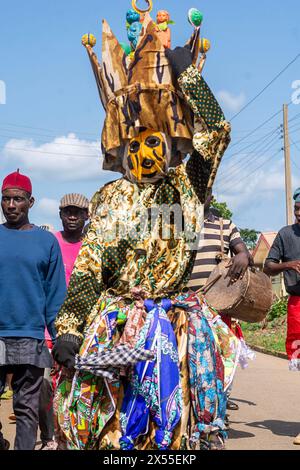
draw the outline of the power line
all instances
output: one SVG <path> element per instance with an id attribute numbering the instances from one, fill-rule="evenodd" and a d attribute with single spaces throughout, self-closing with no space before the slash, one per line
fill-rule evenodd
<path id="1" fill-rule="evenodd" d="M 256 132 L 273 119 L 282 112 L 281 108 L 279 111 L 274 114 L 260 125 L 254 129 L 248 134 L 242 138 L 237 142 L 231 145 L 231 148 L 236 146 L 238 145 Z"/>
<path id="2" fill-rule="evenodd" d="M 32 153 L 37 153 L 51 155 L 55 155 L 61 157 L 73 157 L 92 158 L 99 158 L 99 155 L 93 154 L 95 155 L 81 154 L 70 154 L 54 152 L 43 151 L 35 149 L 27 149 L 15 147 L 6 146 L 5 149 L 9 149 L 10 150 L 27 152 Z"/>
<path id="3" fill-rule="evenodd" d="M 242 163 L 242 164 L 237 167 L 232 171 L 228 173 L 227 171 L 223 178 L 221 178 L 220 182 L 221 184 L 225 182 L 225 183 L 229 182 L 233 175 L 238 174 L 241 170 L 245 170 L 251 165 L 259 158 L 267 152 L 273 147 L 275 143 L 277 143 L 278 138 L 277 137 L 272 139 L 272 141 L 267 143 L 256 155 L 255 151 L 256 156 L 252 158 L 251 157 L 252 153 L 248 159 L 245 159 Z"/>
<path id="4" fill-rule="evenodd" d="M 292 146 L 295 146 L 298 151 L 300 152 L 300 149 L 297 144 L 300 142 L 300 141 L 296 142 L 295 143 L 291 137 L 290 139 L 292 142 Z"/>
<path id="5" fill-rule="evenodd" d="M 277 135 L 272 137 L 272 135 L 270 135 L 259 144 L 259 145 L 255 146 L 251 152 L 245 153 L 242 151 L 234 155 L 239 155 L 240 159 L 243 159 L 243 163 L 245 160 L 244 156 L 250 156 L 254 154 L 256 156 L 257 152 L 261 153 L 263 149 L 265 151 L 266 146 L 269 146 L 270 143 L 273 142 L 278 139 Z M 220 172 L 219 176 L 220 176 L 228 174 L 228 169 L 229 171 L 232 169 L 236 168 L 238 162 L 236 161 L 237 162 L 233 163 L 226 168 L 226 172 L 225 174 L 225 170 Z"/>
<path id="6" fill-rule="evenodd" d="M 49 145 L 62 146 L 84 148 L 84 147 L 89 148 L 93 148 L 93 149 L 101 151 L 101 146 L 100 142 L 94 142 L 95 145 L 91 144 L 83 144 L 85 143 L 80 144 L 76 144 L 61 142 L 56 142 L 52 141 L 52 142 L 43 141 L 39 139 L 34 139 L 34 143 L 36 144 L 43 145 Z M 0 138 L 5 140 L 6 143 L 8 138 L 10 140 L 15 140 L 19 141 L 24 139 L 20 137 L 9 136 L 1 134 L 0 133 Z M 98 149 L 96 145 L 96 143 L 98 145 Z M 28 139 L 26 140 L 32 140 L 30 139 L 26 138 Z"/>
<path id="7" fill-rule="evenodd" d="M 231 122 L 245 110 L 268 89 L 279 77 L 300 57 L 300 53 L 298 53 L 295 58 L 280 71 L 264 88 L 252 99 L 237 113 L 230 119 Z"/>
<path id="8" fill-rule="evenodd" d="M 278 127 L 274 129 L 266 134 L 262 136 L 257 140 L 244 147 L 238 151 L 230 155 L 226 156 L 223 160 L 223 161 L 229 159 L 233 159 L 233 157 L 238 156 L 242 156 L 240 155 L 244 154 L 244 151 L 247 150 L 256 144 L 262 144 L 277 132 L 279 132 L 280 128 Z M 260 147 L 260 145 L 258 145 L 254 147 L 253 151 L 258 150 Z"/>
<path id="9" fill-rule="evenodd" d="M 61 130 L 57 130 L 42 128 L 25 125 L 9 123 L 2 123 L 0 121 L 0 125 L 27 129 L 44 131 L 47 132 L 57 135 L 57 133 L 61 133 L 62 132 Z M 86 135 L 95 136 L 99 138 L 99 134 L 85 132 L 79 131 L 72 130 L 74 131 L 65 131 L 68 133 L 75 133 L 81 135 Z"/>
<path id="10" fill-rule="evenodd" d="M 293 158 L 291 158 L 291 160 L 297 170 L 298 169 L 300 172 L 300 167 L 296 164 Z"/>
<path id="11" fill-rule="evenodd" d="M 300 131 L 300 127 L 296 128 L 298 129 L 293 129 L 291 133 L 290 131 L 290 134 L 294 134 L 296 132 Z"/>
<path id="12" fill-rule="evenodd" d="M 282 149 L 279 149 L 279 150 L 263 163 L 255 169 L 249 174 L 248 174 L 244 177 L 239 179 L 238 182 L 238 183 L 242 182 L 247 179 L 248 179 L 260 169 L 268 163 L 281 152 L 282 152 Z M 226 191 L 228 188 L 231 189 L 233 185 L 231 183 L 229 187 L 229 185 L 226 186 L 225 184 L 225 188 L 222 188 L 222 191 Z"/>
<path id="13" fill-rule="evenodd" d="M 300 113 L 298 113 L 298 114 L 294 116 L 294 117 L 289 120 L 289 123 L 294 122 L 292 121 L 296 120 L 300 118 Z"/>

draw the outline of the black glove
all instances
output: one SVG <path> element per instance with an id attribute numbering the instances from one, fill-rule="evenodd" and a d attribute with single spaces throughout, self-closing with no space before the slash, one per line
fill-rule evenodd
<path id="1" fill-rule="evenodd" d="M 167 48 L 165 51 L 166 56 L 172 68 L 173 73 L 175 78 L 178 79 L 181 74 L 193 63 L 192 54 L 189 46 L 182 47 L 177 47 L 173 50 Z"/>
<path id="2" fill-rule="evenodd" d="M 75 358 L 76 354 L 78 354 L 80 349 L 81 341 L 77 336 L 71 334 L 67 334 L 59 337 L 56 342 L 53 348 L 52 353 L 54 360 L 59 364 L 64 366 L 69 369 L 74 368 L 75 364 Z"/>

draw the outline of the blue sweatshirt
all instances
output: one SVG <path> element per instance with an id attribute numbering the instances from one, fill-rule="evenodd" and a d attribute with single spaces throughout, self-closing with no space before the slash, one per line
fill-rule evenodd
<path id="1" fill-rule="evenodd" d="M 0 337 L 18 337 L 40 339 L 45 339 L 45 327 L 46 325 L 50 335 L 54 340 L 56 334 L 54 324 L 55 319 L 65 297 L 66 291 L 66 285 L 64 269 L 60 248 L 56 239 L 52 234 L 34 226 L 31 230 L 23 231 L 7 229 L 4 225 L 0 225 Z"/>

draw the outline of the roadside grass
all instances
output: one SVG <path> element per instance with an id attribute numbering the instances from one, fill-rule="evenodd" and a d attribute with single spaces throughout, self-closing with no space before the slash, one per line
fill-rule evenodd
<path id="1" fill-rule="evenodd" d="M 279 318 L 271 322 L 266 325 L 263 323 L 256 324 L 244 323 L 241 324 L 244 335 L 246 341 L 249 346 L 257 346 L 262 347 L 270 351 L 281 352 L 285 353 L 286 329 L 286 319 Z"/>
<path id="2" fill-rule="evenodd" d="M 272 352 L 286 352 L 285 346 L 287 325 L 286 327 L 287 307 L 287 297 L 274 303 L 264 322 L 252 324 L 242 322 L 241 325 L 246 341 L 249 346 L 257 346 L 262 347 Z"/>

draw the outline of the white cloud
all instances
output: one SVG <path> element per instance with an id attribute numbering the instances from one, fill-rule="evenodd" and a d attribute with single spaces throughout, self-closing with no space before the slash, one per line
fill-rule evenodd
<path id="1" fill-rule="evenodd" d="M 53 218 L 51 217 L 56 217 L 59 211 L 59 201 L 54 199 L 46 198 L 41 198 L 36 205 L 36 211 L 38 211 L 39 215 L 44 217 L 46 220 L 48 217 Z"/>
<path id="2" fill-rule="evenodd" d="M 233 166 L 232 162 L 228 162 L 221 165 L 220 171 L 216 183 L 215 189 L 220 200 L 225 200 L 232 209 L 235 210 L 247 205 L 252 204 L 262 205 L 264 201 L 269 201 L 273 199 L 275 194 L 281 194 L 284 198 L 285 184 L 285 177 L 284 158 L 281 156 L 274 156 L 274 160 L 265 165 L 256 171 L 257 166 L 260 166 L 258 161 L 249 166 L 249 164 L 245 165 L 242 161 Z M 300 187 L 300 180 L 298 176 L 294 174 L 292 176 L 292 188 Z M 262 161 L 267 160 L 269 154 L 261 157 Z"/>
<path id="3" fill-rule="evenodd" d="M 19 167 L 21 172 L 28 173 L 36 178 L 43 179 L 61 181 L 77 181 L 97 179 L 102 175 L 102 160 L 100 146 L 100 142 L 89 142 L 84 140 L 80 140 L 75 134 L 71 133 L 66 136 L 57 137 L 53 141 L 39 145 L 32 139 L 12 139 L 6 143 L 2 151 L 3 157 L 3 163 L 10 166 Z"/>
<path id="4" fill-rule="evenodd" d="M 245 93 L 241 92 L 239 95 L 235 95 L 225 90 L 221 90 L 221 91 L 217 93 L 217 95 L 222 105 L 228 109 L 228 110 L 233 112 L 237 112 L 242 108 L 246 101 L 246 97 Z"/>
<path id="5" fill-rule="evenodd" d="M 283 192 L 285 187 L 284 172 L 284 163 L 282 157 L 280 159 L 271 164 L 265 166 L 253 173 L 256 166 L 252 167 L 244 167 L 243 162 L 235 164 L 234 171 L 232 168 L 232 163 L 224 164 L 221 169 L 222 175 L 219 175 L 215 188 L 220 201 L 225 200 L 229 207 L 234 210 L 238 210 L 244 206 L 256 204 L 257 206 L 261 205 L 267 200 L 272 200 L 274 193 Z"/>

